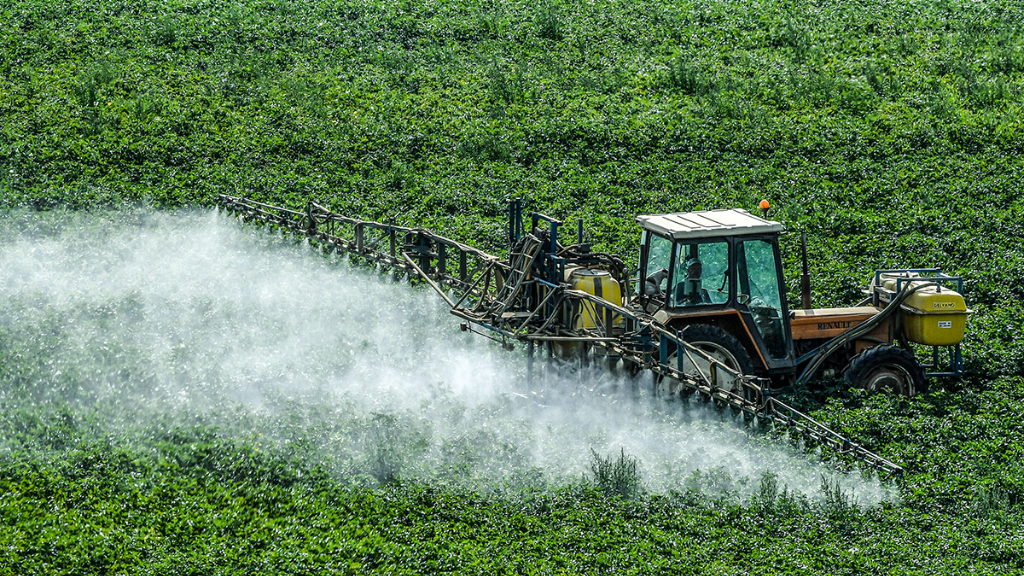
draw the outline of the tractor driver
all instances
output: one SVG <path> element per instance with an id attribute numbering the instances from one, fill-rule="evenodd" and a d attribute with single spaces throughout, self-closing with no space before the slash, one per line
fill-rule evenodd
<path id="1" fill-rule="evenodd" d="M 686 260 L 685 264 L 686 268 L 686 276 L 683 280 L 676 284 L 675 290 L 676 302 L 681 305 L 693 305 L 711 303 L 710 297 L 707 291 L 702 286 L 702 276 L 703 270 L 701 261 L 695 256 Z"/>
<path id="2" fill-rule="evenodd" d="M 662 283 L 668 275 L 668 269 L 662 268 L 649 276 L 648 276 L 645 282 L 644 293 L 648 296 L 660 296 L 662 291 L 661 285 Z"/>

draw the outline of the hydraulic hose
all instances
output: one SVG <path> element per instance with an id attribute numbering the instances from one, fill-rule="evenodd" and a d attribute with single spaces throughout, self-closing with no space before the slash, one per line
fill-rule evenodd
<path id="1" fill-rule="evenodd" d="M 615 255 L 603 252 L 584 252 L 580 251 L 580 245 L 576 244 L 562 248 L 558 253 L 558 256 L 571 259 L 581 259 L 586 258 L 598 260 L 599 265 L 590 267 L 595 268 L 604 269 L 610 272 L 615 280 L 623 287 L 623 292 L 627 291 L 626 284 L 628 280 L 628 271 L 626 266 L 622 259 Z"/>

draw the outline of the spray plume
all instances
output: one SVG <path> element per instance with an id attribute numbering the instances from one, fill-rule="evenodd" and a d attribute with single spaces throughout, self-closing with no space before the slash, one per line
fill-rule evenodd
<path id="1" fill-rule="evenodd" d="M 670 403 L 625 391 L 650 385 L 598 370 L 546 371 L 529 382 L 522 354 L 504 352 L 484 339 L 462 333 L 436 296 L 378 271 L 352 266 L 342 258 L 318 254 L 300 241 L 239 224 L 219 211 L 160 212 L 138 208 L 99 213 L 13 212 L 0 219 L 0 331 L 10 357 L 22 360 L 0 376 L 5 381 L 0 399 L 6 409 L 29 403 L 58 404 L 92 411 L 109 435 L 127 442 L 147 428 L 203 424 L 332 471 L 342 480 L 375 482 L 402 476 L 487 490 L 496 487 L 548 487 L 577 481 L 591 469 L 595 455 L 627 454 L 636 457 L 644 488 L 658 493 L 694 487 L 713 494 L 753 495 L 768 471 L 792 492 L 817 500 L 823 476 L 866 505 L 894 497 L 878 480 L 837 472 L 796 450 L 758 437 L 727 415 L 695 403 Z M 14 382 L 31 381 L 30 392 L 19 394 Z"/>

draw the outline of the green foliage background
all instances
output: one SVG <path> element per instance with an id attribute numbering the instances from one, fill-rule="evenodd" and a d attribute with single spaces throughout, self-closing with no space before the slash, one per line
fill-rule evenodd
<path id="1" fill-rule="evenodd" d="M 966 278 L 965 294 L 976 311 L 965 347 L 973 377 L 914 400 L 843 395 L 815 414 L 908 468 L 902 504 L 868 512 L 844 505 L 841 493 L 820 507 L 772 496 L 742 506 L 649 496 L 627 501 L 577 487 L 528 499 L 495 499 L 406 484 L 359 490 L 301 468 L 301 462 L 267 460 L 247 446 L 225 445 L 194 430 L 154 451 L 113 449 L 87 431 L 88 413 L 3 413 L 2 429 L 26 448 L 0 461 L 0 573 L 392 572 L 963 573 L 1005 574 L 1024 570 L 1020 501 L 1024 488 L 1020 415 L 1024 409 L 1024 255 L 1024 204 L 1017 189 L 1024 173 L 1024 5 L 1016 1 L 608 1 L 590 2 L 265 0 L 77 1 L 9 0 L 0 11 L 0 207 L 88 207 L 140 200 L 160 206 L 209 205 L 218 192 L 301 206 L 311 198 L 353 215 L 426 226 L 489 249 L 501 245 L 504 200 L 522 195 L 531 207 L 570 220 L 582 217 L 598 247 L 628 255 L 638 238 L 632 219 L 637 213 L 740 206 L 752 208 L 764 196 L 792 232 L 808 231 L 817 305 L 850 304 L 873 268 L 935 265 Z M 0 347 L 0 385 L 13 386 L 21 372 Z M 793 234 L 786 241 L 789 277 L 795 278 L 797 253 Z M 258 483 L 231 470 L 241 463 L 262 471 Z"/>

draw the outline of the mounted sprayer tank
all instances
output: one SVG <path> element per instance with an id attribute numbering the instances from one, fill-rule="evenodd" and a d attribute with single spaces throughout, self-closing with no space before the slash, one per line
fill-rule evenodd
<path id="1" fill-rule="evenodd" d="M 972 311 L 967 308 L 964 298 L 958 291 L 942 286 L 942 280 L 947 279 L 956 283 L 958 290 L 962 290 L 962 283 L 958 278 L 936 277 L 940 270 L 922 269 L 921 270 L 877 271 L 870 286 L 878 304 L 887 304 L 903 290 L 913 290 L 900 305 L 898 321 L 909 341 L 930 346 L 952 346 L 960 343 L 964 335 L 967 317 Z M 928 273 L 933 276 L 921 276 Z"/>
<path id="2" fill-rule="evenodd" d="M 567 270 L 566 275 L 566 280 L 574 290 L 579 290 L 606 300 L 616 305 L 622 305 L 622 293 L 620 285 L 608 270 L 581 267 Z M 573 324 L 576 329 L 585 328 L 594 328 L 602 324 L 602 320 L 595 306 L 588 306 L 584 305 L 575 316 Z"/>

